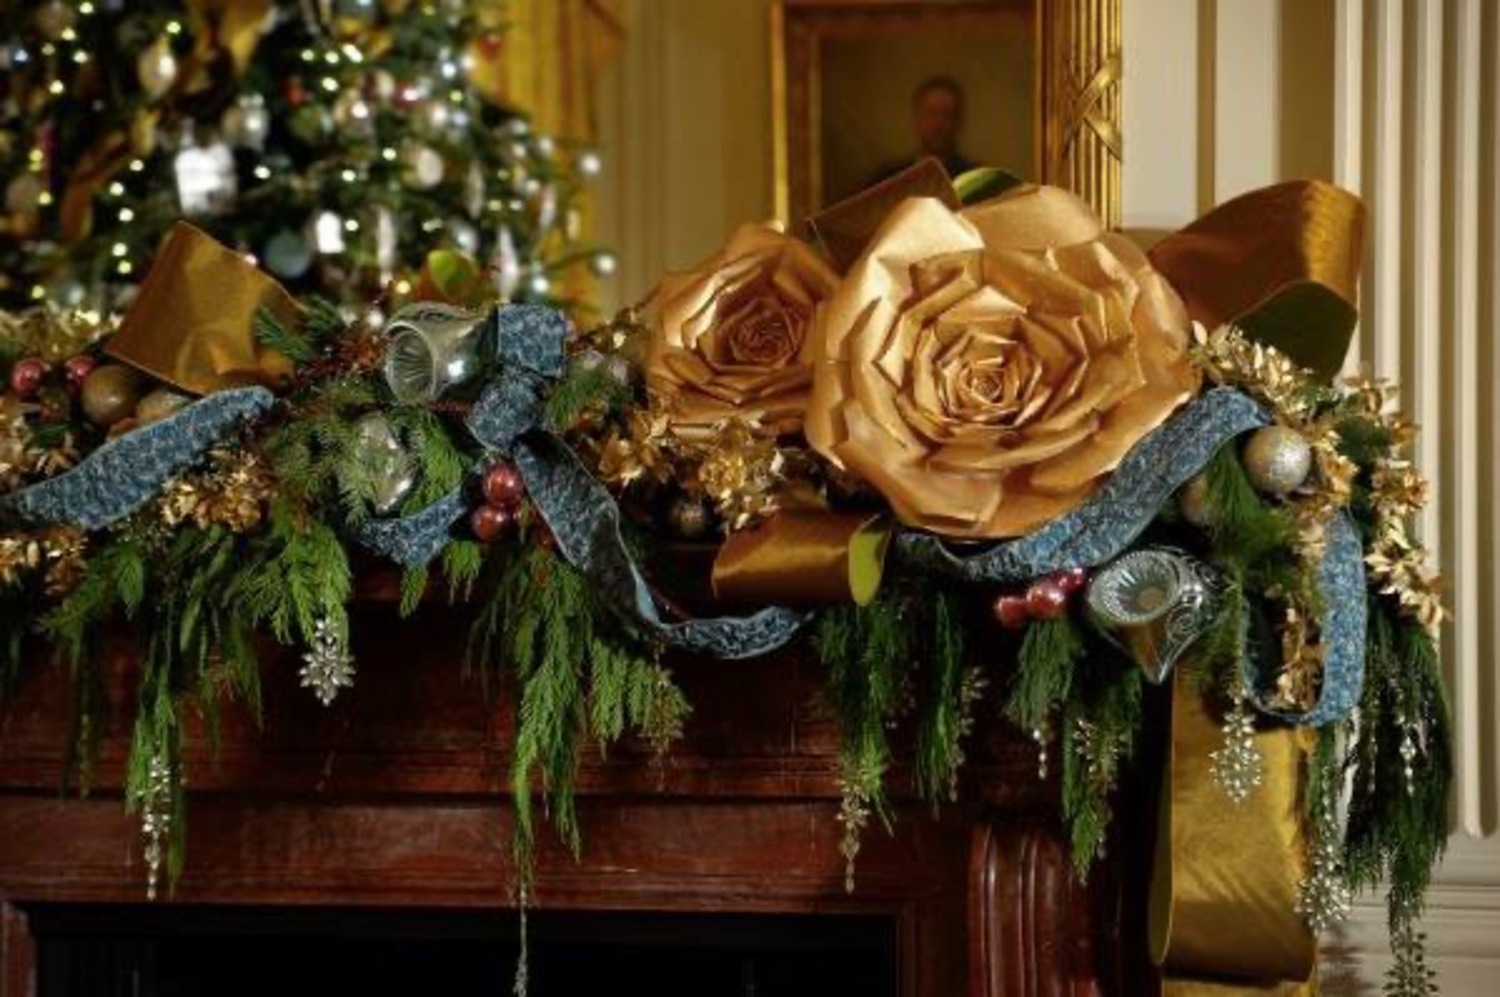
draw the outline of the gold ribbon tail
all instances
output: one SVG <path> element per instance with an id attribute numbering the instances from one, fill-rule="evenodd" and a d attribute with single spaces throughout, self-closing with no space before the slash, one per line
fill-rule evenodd
<path id="1" fill-rule="evenodd" d="M 1308 872 L 1301 813 L 1309 733 L 1283 726 L 1256 733 L 1254 741 L 1264 757 L 1264 781 L 1242 803 L 1234 804 L 1212 777 L 1212 756 L 1223 736 L 1194 678 L 1180 669 L 1175 675 L 1166 773 L 1151 890 L 1149 932 L 1152 961 L 1163 968 L 1164 993 L 1176 995 L 1307 994 L 1316 963 L 1317 941 L 1295 910 L 1299 884 Z"/>
<path id="2" fill-rule="evenodd" d="M 1331 379 L 1341 367 L 1357 318 L 1357 289 L 1363 253 L 1364 207 L 1358 196 L 1324 181 L 1295 181 L 1255 190 L 1223 204 L 1152 247 L 1148 254 L 1153 264 L 1180 293 L 1193 318 L 1210 328 L 1234 322 L 1256 339 L 1278 349 L 1322 377 Z"/>
<path id="3" fill-rule="evenodd" d="M 296 303 L 278 283 L 237 253 L 185 222 L 178 222 L 169 234 L 117 333 L 107 342 L 106 353 L 180 389 L 197 395 L 258 382 L 275 388 L 290 373 L 287 358 L 260 345 L 254 330 L 256 313 L 264 307 L 289 326 L 298 324 L 300 312 Z"/>
<path id="4" fill-rule="evenodd" d="M 713 585 L 716 598 L 738 604 L 806 606 L 845 603 L 867 604 L 877 592 L 891 535 L 889 521 L 880 515 L 834 513 L 820 510 L 787 510 L 754 528 L 733 534 L 720 550 L 713 567 Z"/>

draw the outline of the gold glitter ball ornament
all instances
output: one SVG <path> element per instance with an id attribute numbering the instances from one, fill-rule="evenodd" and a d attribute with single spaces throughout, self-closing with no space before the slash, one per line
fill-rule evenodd
<path id="1" fill-rule="evenodd" d="M 1306 438 L 1287 426 L 1275 425 L 1256 430 L 1250 437 L 1242 454 L 1242 462 L 1255 488 L 1265 494 L 1283 498 L 1300 487 L 1306 482 L 1312 466 L 1312 449 Z"/>

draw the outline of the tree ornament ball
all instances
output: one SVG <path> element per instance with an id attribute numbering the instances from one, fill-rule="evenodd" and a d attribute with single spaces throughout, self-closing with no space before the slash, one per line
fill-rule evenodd
<path id="1" fill-rule="evenodd" d="M 1242 453 L 1242 462 L 1254 487 L 1265 494 L 1278 497 L 1286 495 L 1300 487 L 1307 480 L 1312 464 L 1311 446 L 1301 434 L 1286 426 L 1276 425 L 1263 428 L 1252 434 Z"/>
<path id="2" fill-rule="evenodd" d="M 137 60 L 137 77 L 143 91 L 153 100 L 161 98 L 176 82 L 179 70 L 178 62 L 170 46 L 165 39 L 160 39 L 143 50 Z"/>
<path id="3" fill-rule="evenodd" d="M 67 360 L 64 365 L 64 372 L 70 386 L 80 389 L 84 382 L 96 367 L 96 360 L 90 355 L 78 355 Z"/>
<path id="4" fill-rule="evenodd" d="M 471 531 L 476 539 L 483 543 L 490 543 L 502 537 L 516 522 L 515 514 L 510 508 L 486 504 L 478 507 L 471 513 L 469 522 Z"/>
<path id="5" fill-rule="evenodd" d="M 1212 512 L 1209 502 L 1209 489 L 1206 475 L 1200 473 L 1189 480 L 1179 491 L 1177 497 L 1178 509 L 1184 519 L 1189 523 L 1200 528 L 1206 528 L 1212 524 Z"/>
<path id="6" fill-rule="evenodd" d="M 1033 619 L 1053 619 L 1059 617 L 1066 609 L 1068 594 L 1056 580 L 1049 578 L 1035 581 L 1027 590 L 1025 596 L 1026 609 Z"/>
<path id="7" fill-rule="evenodd" d="M 1010 593 L 997 596 L 992 606 L 992 611 L 996 619 L 1004 628 L 1016 630 L 1024 628 L 1030 618 L 1026 596 Z"/>
<path id="8" fill-rule="evenodd" d="M 85 414 L 90 421 L 101 427 L 107 428 L 134 413 L 140 399 L 141 375 L 133 368 L 119 364 L 104 364 L 93 369 L 82 382 L 81 403 Z"/>
<path id="9" fill-rule="evenodd" d="M 1087 582 L 1089 577 L 1087 569 L 1080 567 L 1076 567 L 1058 572 L 1050 578 L 1062 591 L 1065 595 L 1070 596 L 1081 590 Z"/>
<path id="10" fill-rule="evenodd" d="M 489 468 L 484 475 L 482 486 L 485 501 L 492 505 L 513 508 L 520 503 L 525 493 L 524 480 L 518 468 L 512 463 L 501 461 Z"/>
<path id="11" fill-rule="evenodd" d="M 20 398 L 28 398 L 37 393 L 48 371 L 46 363 L 39 358 L 27 357 L 16 361 L 10 370 L 9 383 L 11 391 Z"/>
<path id="12" fill-rule="evenodd" d="M 137 404 L 135 415 L 140 425 L 144 426 L 164 419 L 189 405 L 193 401 L 189 396 L 170 389 L 159 388 L 144 395 Z"/>
<path id="13" fill-rule="evenodd" d="M 709 514 L 702 502 L 684 496 L 677 499 L 670 508 L 670 519 L 673 530 L 680 537 L 687 540 L 697 540 L 707 534 L 710 524 Z"/>
<path id="14" fill-rule="evenodd" d="M 60 0 L 49 0 L 36 11 L 36 24 L 43 36 L 52 41 L 60 40 L 65 32 L 76 24 L 76 13 L 71 4 Z"/>

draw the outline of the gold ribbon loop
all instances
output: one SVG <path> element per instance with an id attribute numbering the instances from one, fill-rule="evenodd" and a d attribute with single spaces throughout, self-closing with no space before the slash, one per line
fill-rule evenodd
<path id="1" fill-rule="evenodd" d="M 1212 776 L 1212 754 L 1222 743 L 1222 731 L 1209 712 L 1195 677 L 1179 670 L 1174 683 L 1170 740 L 1151 896 L 1149 931 L 1152 958 L 1170 981 L 1167 994 L 1301 993 L 1296 987 L 1283 991 L 1275 987 L 1306 984 L 1315 970 L 1317 941 L 1294 909 L 1307 864 L 1301 826 L 1302 790 L 1309 736 L 1306 731 L 1280 727 L 1256 733 L 1255 744 L 1263 755 L 1264 781 L 1241 804 L 1231 802 Z"/>
<path id="2" fill-rule="evenodd" d="M 115 358 L 135 366 L 181 390 L 201 394 L 258 382 L 275 388 L 290 371 L 286 358 L 259 345 L 254 332 L 255 313 L 265 307 L 288 325 L 295 325 L 300 311 L 294 300 L 277 282 L 238 254 L 189 224 L 179 221 L 173 228 L 117 333 L 110 339 L 105 351 Z"/>
<path id="3" fill-rule="evenodd" d="M 1363 248 L 1364 208 L 1358 196 L 1323 181 L 1293 181 L 1253 191 L 1225 203 L 1157 244 L 1148 253 L 1153 264 L 1179 292 L 1193 317 L 1210 328 L 1231 322 L 1323 377 L 1333 377 L 1341 367 L 1357 317 L 1357 291 Z"/>
<path id="4" fill-rule="evenodd" d="M 738 604 L 807 606 L 844 603 L 868 604 L 878 589 L 891 533 L 888 520 L 882 516 L 834 513 L 820 510 L 785 510 L 756 528 L 733 534 L 718 553 L 713 570 L 713 585 L 716 598 Z"/>

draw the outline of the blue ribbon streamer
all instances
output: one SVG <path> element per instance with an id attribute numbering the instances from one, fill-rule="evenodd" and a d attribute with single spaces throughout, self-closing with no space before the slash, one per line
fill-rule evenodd
<path id="1" fill-rule="evenodd" d="M 624 607 L 628 607 L 637 621 L 671 646 L 728 659 L 752 657 L 777 649 L 792 638 L 805 620 L 802 614 L 780 607 L 769 607 L 752 615 L 668 621 L 620 535 L 619 506 L 563 443 L 544 431 L 542 411 L 546 388 L 564 369 L 567 323 L 558 311 L 540 306 L 507 306 L 496 311 L 496 351 L 501 370 L 482 390 L 467 420 L 473 437 L 492 451 L 513 458 L 526 484 L 528 497 L 555 536 L 562 555 Z M 359 529 L 356 537 L 369 548 L 409 567 L 426 564 L 441 551 L 466 508 L 457 490 L 422 511 L 400 519 L 369 522 Z"/>
<path id="2" fill-rule="evenodd" d="M 70 524 L 92 532 L 124 518 L 150 500 L 168 480 L 194 465 L 212 445 L 237 426 L 268 411 L 275 402 L 274 394 L 260 386 L 221 391 L 195 402 L 153 424 L 108 440 L 79 464 L 63 474 L 0 497 L 0 512 L 33 524 Z"/>
<path id="3" fill-rule="evenodd" d="M 896 552 L 904 564 L 969 582 L 1014 583 L 1073 568 L 1099 566 L 1122 554 L 1156 517 L 1178 489 L 1201 470 L 1221 447 L 1236 436 L 1271 423 L 1269 415 L 1249 397 L 1230 388 L 1216 388 L 1197 398 L 1133 447 L 1097 494 L 1077 509 L 1057 518 L 1024 537 L 965 554 L 931 533 L 905 530 L 896 539 Z"/>

